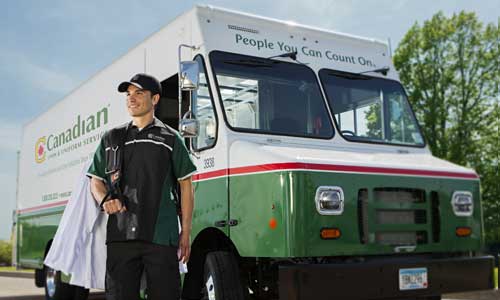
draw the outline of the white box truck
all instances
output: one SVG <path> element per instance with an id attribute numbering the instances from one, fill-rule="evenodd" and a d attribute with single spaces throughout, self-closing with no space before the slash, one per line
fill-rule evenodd
<path id="1" fill-rule="evenodd" d="M 179 17 L 101 71 L 24 127 L 20 160 L 17 212 L 18 235 L 17 240 L 18 266 L 37 268 L 37 285 L 54 285 L 54 272 L 47 272 L 42 263 L 82 165 L 91 158 L 104 131 L 129 120 L 122 95 L 116 92 L 116 84 L 138 72 L 149 73 L 160 79 L 164 91 L 155 116 L 175 128 L 181 123 L 184 134 L 191 130 L 188 143 L 198 170 L 194 177 L 195 199 L 192 238 L 192 255 L 184 281 L 183 297 L 194 299 L 333 299 L 440 299 L 441 293 L 488 289 L 493 287 L 493 258 L 481 255 L 483 228 L 478 176 L 474 171 L 433 157 L 427 147 L 391 59 L 387 44 L 379 41 L 207 6 L 197 6 Z M 197 90 L 179 92 L 179 57 L 197 62 L 199 78 Z M 178 118 L 190 109 L 184 120 Z"/>

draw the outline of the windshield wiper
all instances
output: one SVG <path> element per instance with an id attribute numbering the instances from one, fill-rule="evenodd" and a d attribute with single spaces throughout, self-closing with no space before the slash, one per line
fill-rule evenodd
<path id="1" fill-rule="evenodd" d="M 284 53 L 282 54 L 273 56 L 266 58 L 269 59 L 281 57 L 284 58 L 290 58 L 295 61 L 297 61 L 297 56 L 298 52 L 296 51 L 292 52 Z"/>
<path id="2" fill-rule="evenodd" d="M 339 77 L 351 80 L 369 80 L 373 78 L 365 75 L 361 75 L 360 73 L 350 73 L 335 71 L 332 70 L 327 73 L 330 76 Z"/>
<path id="3" fill-rule="evenodd" d="M 265 61 L 254 59 L 229 60 L 223 62 L 227 64 L 238 65 L 240 65 L 249 67 L 260 68 L 268 68 L 272 67 L 274 63 L 279 63 L 279 61 L 277 60 L 270 60 L 273 58 L 279 58 L 277 57 L 285 58 L 289 58 L 300 64 L 305 64 L 297 60 L 297 52 L 288 52 L 290 53 L 285 53 L 267 58 L 265 59 L 270 61 Z"/>
<path id="4" fill-rule="evenodd" d="M 282 54 L 269 57 L 268 58 L 268 59 L 279 58 L 289 58 L 296 62 L 300 64 L 308 66 L 307 65 L 307 63 L 304 63 L 298 60 L 297 57 L 298 52 L 296 51 L 292 52 L 284 53 Z"/>
<path id="5" fill-rule="evenodd" d="M 258 60 L 237 60 L 235 61 L 231 60 L 227 60 L 229 61 L 224 61 L 224 63 L 228 64 L 245 66 L 249 67 L 260 68 L 258 67 L 265 68 L 270 68 L 272 67 L 272 63 L 262 61 Z"/>
<path id="6" fill-rule="evenodd" d="M 371 73 L 371 72 L 383 74 L 385 77 L 390 69 L 388 66 L 386 66 L 384 67 L 372 70 L 364 71 L 356 74 L 360 74 Z"/>

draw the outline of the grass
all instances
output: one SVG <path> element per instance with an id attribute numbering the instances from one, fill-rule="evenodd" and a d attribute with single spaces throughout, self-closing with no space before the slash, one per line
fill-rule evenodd
<path id="1" fill-rule="evenodd" d="M 0 272 L 23 272 L 32 273 L 35 271 L 32 269 L 24 269 L 16 270 L 16 268 L 12 266 L 8 266 L 6 267 L 0 267 Z"/>

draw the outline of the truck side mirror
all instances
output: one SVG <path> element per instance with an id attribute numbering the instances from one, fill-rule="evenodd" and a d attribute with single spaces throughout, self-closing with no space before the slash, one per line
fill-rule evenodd
<path id="1" fill-rule="evenodd" d="M 199 121 L 193 118 L 188 118 L 188 115 L 192 115 L 190 110 L 183 115 L 183 117 L 180 122 L 179 128 L 179 132 L 182 137 L 187 138 L 194 138 L 198 136 L 199 132 Z"/>
<path id="2" fill-rule="evenodd" d="M 180 69 L 181 91 L 192 91 L 198 89 L 199 77 L 199 67 L 198 62 L 194 61 L 182 61 L 180 64 Z"/>

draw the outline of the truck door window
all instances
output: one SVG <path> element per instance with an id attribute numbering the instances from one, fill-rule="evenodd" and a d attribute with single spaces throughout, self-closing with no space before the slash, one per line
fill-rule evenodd
<path id="1" fill-rule="evenodd" d="M 361 75 L 322 69 L 319 74 L 327 96 L 329 104 L 335 117 L 335 121 L 343 137 L 351 141 L 397 144 L 423 147 L 424 143 L 419 127 L 401 85 L 396 81 Z"/>
<path id="2" fill-rule="evenodd" d="M 292 136 L 320 138 L 327 139 L 333 137 L 333 127 L 328 114 L 326 105 L 319 88 L 315 74 L 309 67 L 299 64 L 229 53 L 214 51 L 209 55 L 214 72 L 227 123 L 234 130 L 240 131 Z"/>
<path id="3" fill-rule="evenodd" d="M 217 118 L 214 109 L 213 102 L 205 67 L 203 57 L 199 55 L 194 58 L 199 64 L 200 75 L 199 78 L 199 88 L 191 94 L 193 95 L 192 102 L 192 108 L 193 112 L 200 125 L 198 137 L 192 139 L 192 148 L 198 151 L 212 147 L 216 143 L 217 129 Z"/>

